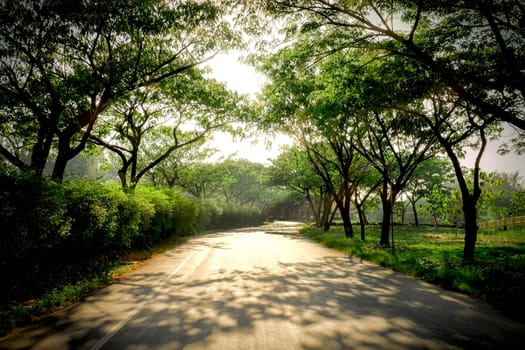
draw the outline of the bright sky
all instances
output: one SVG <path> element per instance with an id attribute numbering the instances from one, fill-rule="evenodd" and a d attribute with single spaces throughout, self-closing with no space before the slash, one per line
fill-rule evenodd
<path id="1" fill-rule="evenodd" d="M 282 135 L 271 139 L 262 135 L 258 138 L 253 138 L 241 141 L 232 139 L 230 135 L 221 133 L 216 135 L 213 146 L 221 150 L 216 156 L 216 158 L 232 156 L 236 158 L 243 158 L 255 162 L 268 163 L 268 158 L 275 158 L 279 153 L 281 145 L 290 143 L 289 139 Z M 260 91 L 260 87 L 264 82 L 264 77 L 257 73 L 253 67 L 240 63 L 236 54 L 219 54 L 207 63 L 214 70 L 211 76 L 220 81 L 225 82 L 230 89 L 235 90 L 241 93 L 247 93 L 253 96 Z M 502 156 L 497 154 L 498 145 L 492 142 L 487 148 L 481 163 L 481 168 L 486 171 L 512 172 L 518 170 L 521 175 L 525 177 L 525 156 L 520 156 L 513 154 Z M 464 162 L 465 166 L 473 167 L 475 154 L 469 151 Z M 511 133 L 509 129 L 503 133 L 503 139 L 510 139 Z"/>
<path id="2" fill-rule="evenodd" d="M 243 158 L 254 162 L 269 163 L 268 159 L 272 159 L 278 156 L 281 145 L 290 143 L 290 140 L 283 135 L 279 135 L 275 137 L 269 137 L 262 134 L 260 137 L 241 140 L 234 140 L 228 133 L 215 133 L 212 146 L 221 150 L 212 159 L 226 158 L 230 156 L 238 159 Z M 234 53 L 232 54 L 220 54 L 216 56 L 207 63 L 213 70 L 211 76 L 219 81 L 225 82 L 230 89 L 249 94 L 254 97 L 260 90 L 261 85 L 264 83 L 264 77 L 256 72 L 254 68 L 238 61 L 239 55 Z"/>

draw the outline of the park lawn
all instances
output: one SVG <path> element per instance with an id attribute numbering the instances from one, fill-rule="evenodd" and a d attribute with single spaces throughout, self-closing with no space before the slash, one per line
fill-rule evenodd
<path id="1" fill-rule="evenodd" d="M 394 240 L 395 254 L 392 254 L 392 248 L 381 248 L 379 244 L 380 226 L 372 225 L 366 227 L 366 241 L 360 241 L 358 227 L 354 228 L 355 238 L 345 238 L 342 226 L 335 226 L 328 233 L 311 227 L 304 227 L 302 234 L 326 246 L 340 251 L 422 279 L 447 289 L 470 295 L 490 303 L 512 318 L 525 322 L 525 316 L 520 306 L 525 295 L 525 228 L 506 231 L 479 231 L 474 261 L 466 261 L 462 260 L 463 248 L 463 234 L 460 229 L 405 226 L 394 226 Z"/>

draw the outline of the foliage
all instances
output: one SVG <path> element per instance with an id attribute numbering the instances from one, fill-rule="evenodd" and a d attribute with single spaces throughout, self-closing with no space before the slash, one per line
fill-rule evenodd
<path id="1" fill-rule="evenodd" d="M 443 215 L 442 209 L 444 205 L 441 194 L 445 191 L 445 186 L 453 182 L 453 171 L 449 162 L 445 159 L 438 156 L 435 156 L 421 163 L 415 170 L 411 180 L 407 184 L 403 192 L 407 197 L 412 207 L 414 215 L 414 223 L 416 226 L 419 224 L 416 206 L 417 202 L 424 198 L 427 198 L 427 207 L 434 218 L 437 226 L 437 219 Z"/>
<path id="2" fill-rule="evenodd" d="M 279 17 L 285 28 L 286 40 L 291 41 L 301 35 L 316 39 L 310 42 L 311 58 L 320 59 L 346 49 L 357 49 L 368 52 L 373 56 L 371 60 L 394 56 L 408 59 L 434 75 L 440 83 L 453 90 L 455 95 L 475 107 L 476 113 L 495 120 L 509 122 L 524 131 L 525 127 L 522 111 L 525 95 L 523 80 L 524 58 L 522 48 L 525 40 L 522 29 L 522 19 L 525 10 L 518 1 L 453 1 L 449 0 L 431 1 L 381 1 L 267 0 L 248 2 L 248 7 Z"/>
<path id="3" fill-rule="evenodd" d="M 1 130 L 0 154 L 15 166 L 23 169 L 30 168 L 41 174 L 50 156 L 56 151 L 53 176 L 57 180 L 61 180 L 68 161 L 84 150 L 87 141 L 101 114 L 115 102 L 127 98 L 129 93 L 167 81 L 209 59 L 215 52 L 238 44 L 239 40 L 224 17 L 224 8 L 211 1 L 166 2 L 157 0 L 135 1 L 108 0 L 102 1 L 89 0 L 78 3 L 45 0 L 16 2 L 3 0 L 0 7 L 2 21 L 0 25 L 0 69 L 1 79 L 0 118 L 3 126 Z M 20 155 L 24 153 L 30 153 L 29 161 Z"/>
<path id="4" fill-rule="evenodd" d="M 479 237 L 477 258 L 468 262 L 462 259 L 462 239 L 458 237 L 456 229 L 442 230 L 440 234 L 428 232 L 423 228 L 396 226 L 396 254 L 394 255 L 374 243 L 374 239 L 365 242 L 354 239 L 347 239 L 341 229 L 335 229 L 331 233 L 309 228 L 303 229 L 303 234 L 325 245 L 351 255 L 372 261 L 395 270 L 413 275 L 448 289 L 475 296 L 488 301 L 513 317 L 523 321 L 525 316 L 515 307 L 525 295 L 523 281 L 525 277 L 525 248 L 523 230 L 499 232 L 482 232 Z M 377 227 L 367 226 L 367 237 L 378 237 L 380 233 Z"/>
<path id="5" fill-rule="evenodd" d="M 293 73 L 301 67 L 302 73 L 295 73 L 295 80 L 300 82 L 309 74 L 321 72 L 328 63 L 332 68 L 321 83 L 299 84 L 301 88 L 293 87 L 294 81 L 282 94 L 292 93 L 300 97 L 284 99 L 278 106 L 287 119 L 294 115 L 289 109 L 298 109 L 301 114 L 310 110 L 302 87 L 308 96 L 319 85 L 326 87 L 316 100 L 321 100 L 313 110 L 323 110 L 321 129 L 331 131 L 332 122 L 339 120 L 343 110 L 348 109 L 352 118 L 356 113 L 363 118 L 365 134 L 358 133 L 357 140 L 366 139 L 367 134 L 379 142 L 362 153 L 365 158 L 370 151 L 381 153 L 390 141 L 378 137 L 377 128 L 370 121 L 379 123 L 380 130 L 394 132 L 405 128 L 390 129 L 389 116 L 402 115 L 410 136 L 432 135 L 452 161 L 461 193 L 465 227 L 464 258 L 473 259 L 477 235 L 477 205 L 481 195 L 479 165 L 489 137 L 498 133 L 502 122 L 513 124 L 523 133 L 525 122 L 522 111 L 525 101 L 523 53 L 517 49 L 523 46 L 525 38 L 521 29 L 524 8 L 516 2 L 495 3 L 487 1 L 369 1 L 278 0 L 255 3 L 267 12 L 280 17 L 285 26 L 287 43 L 279 53 L 290 60 L 286 68 Z M 393 175 L 387 202 L 387 182 L 382 187 L 384 223 L 388 222 L 388 215 L 401 188 L 395 188 L 408 180 Z M 467 145 L 475 145 L 478 150 L 470 188 L 467 184 L 470 174 L 464 174 L 459 159 Z M 292 81 L 288 71 L 276 75 L 274 67 L 280 67 L 281 56 L 266 65 L 272 79 Z M 388 233 L 385 226 L 381 241 L 388 245 Z M 517 153 L 522 152 L 522 142 L 518 139 L 515 145 Z M 277 97 L 282 84 L 278 83 L 272 91 Z M 382 174 L 386 180 L 389 168 L 383 166 Z M 400 172 L 409 175 L 414 170 L 405 165 L 408 171 Z M 391 157 L 379 157 L 378 164 Z M 335 102 L 335 108 L 325 108 Z M 362 59 L 355 60 L 356 52 Z"/>
<path id="6" fill-rule="evenodd" d="M 266 217 L 265 213 L 261 209 L 253 207 L 239 206 L 240 205 L 231 204 L 223 207 L 221 213 L 217 218 L 216 216 L 216 221 L 213 225 L 213 229 L 241 228 L 239 227 L 256 226 L 262 224 Z"/>
<path id="7" fill-rule="evenodd" d="M 248 112 L 245 99 L 241 96 L 228 90 L 224 84 L 203 76 L 203 72 L 194 67 L 180 73 L 173 80 L 160 82 L 156 88 L 150 87 L 138 89 L 121 101 L 116 102 L 103 113 L 104 119 L 90 137 L 90 142 L 104 147 L 120 159 L 119 177 L 124 190 L 133 190 L 142 178 L 175 153 L 189 153 L 188 149 L 201 147 L 205 138 L 214 130 L 220 129 L 233 131 L 229 124 Z"/>
<path id="8" fill-rule="evenodd" d="M 490 173 L 484 174 L 483 185 L 483 205 L 480 209 L 482 210 L 481 216 L 485 221 L 499 219 L 511 216 L 519 216 L 525 214 L 525 204 L 524 200 L 525 184 L 518 172 L 509 173 L 499 172 Z"/>
<path id="9" fill-rule="evenodd" d="M 308 202 L 317 227 L 328 227 L 331 225 L 333 201 L 332 194 L 324 190 L 323 180 L 315 171 L 309 159 L 306 151 L 300 147 L 294 146 L 283 149 L 279 156 L 272 161 L 272 165 L 268 171 L 268 180 L 269 184 L 282 187 L 299 195 Z"/>
<path id="10" fill-rule="evenodd" d="M 62 185 L 27 175 L 13 175 L 5 174 L 0 177 L 2 191 L 0 195 L 3 203 L 0 213 L 0 244 L 2 256 L 0 271 L 4 277 L 0 297 L 1 303 L 14 299 L 27 298 L 46 291 L 62 278 L 75 278 L 75 273 L 67 272 L 73 268 L 81 275 L 96 265 L 98 260 L 113 260 L 130 249 L 146 249 L 162 239 L 173 235 L 180 236 L 192 233 L 198 214 L 198 206 L 195 201 L 187 199 L 177 190 L 158 190 L 144 188 L 134 194 L 125 194 L 117 186 L 97 184 L 85 181 L 69 181 Z"/>

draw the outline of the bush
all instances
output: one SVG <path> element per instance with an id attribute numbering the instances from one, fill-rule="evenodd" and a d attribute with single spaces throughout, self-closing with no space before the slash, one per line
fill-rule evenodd
<path id="1" fill-rule="evenodd" d="M 163 191 L 169 196 L 172 210 L 170 215 L 172 216 L 170 229 L 173 234 L 180 236 L 188 235 L 193 232 L 199 213 L 199 206 L 197 201 L 193 199 L 189 199 L 185 197 L 176 189 L 167 189 Z"/>
<path id="2" fill-rule="evenodd" d="M 217 202 L 210 200 L 204 199 L 199 201 L 199 214 L 196 220 L 195 227 L 196 232 L 203 231 L 212 229 L 217 228 L 220 221 L 220 217 L 222 213 L 222 209 Z"/>
<path id="3" fill-rule="evenodd" d="M 223 208 L 221 215 L 217 219 L 216 228 L 235 228 L 259 225 L 263 223 L 265 218 L 264 213 L 260 209 L 252 207 L 246 207 L 234 205 L 230 205 Z"/>
<path id="4" fill-rule="evenodd" d="M 2 173 L 0 177 L 0 252 L 2 256 L 0 263 L 0 272 L 5 278 L 0 291 L 0 300 L 4 303 L 12 299 L 29 298 L 52 288 L 55 284 L 78 278 L 82 279 L 84 275 L 94 273 L 100 263 L 115 261 L 122 254 L 130 249 L 143 250 L 172 235 L 186 235 L 192 232 L 199 210 L 197 202 L 186 198 L 176 190 L 141 189 L 127 195 L 116 185 L 105 185 L 83 180 L 75 180 L 61 184 L 28 175 L 13 175 Z"/>
<path id="5" fill-rule="evenodd" d="M 107 253 L 115 247 L 114 240 L 122 226 L 119 220 L 119 216 L 120 208 L 126 200 L 125 195 L 109 188 L 87 181 L 72 181 L 63 185 L 66 195 L 68 214 L 72 221 L 72 226 L 70 236 L 63 242 L 62 251 L 57 253 L 63 260 L 67 255 L 72 259 L 76 258 L 81 259 L 90 258 Z"/>
<path id="6" fill-rule="evenodd" d="M 44 269 L 44 266 L 52 256 L 51 252 L 63 239 L 69 235 L 72 221 L 67 214 L 67 207 L 64 194 L 60 187 L 54 183 L 33 177 L 29 174 L 15 175 L 3 174 L 0 178 L 0 201 L 2 205 L 0 209 L 0 253 L 2 257 L 0 261 L 0 273 L 3 279 L 0 289 L 0 300 L 5 300 L 17 294 L 23 294 L 27 292 L 24 282 Z"/>

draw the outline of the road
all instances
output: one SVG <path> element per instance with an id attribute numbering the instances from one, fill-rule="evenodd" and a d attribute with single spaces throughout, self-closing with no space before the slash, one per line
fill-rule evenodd
<path id="1" fill-rule="evenodd" d="M 297 227 L 290 223 L 282 222 L 266 227 L 210 234 L 193 238 L 187 243 L 153 259 L 126 277 L 88 297 L 83 301 L 0 340 L 0 349 L 309 349 L 522 349 L 525 339 L 525 325 L 507 319 L 491 307 L 465 296 L 445 291 L 429 284 L 325 248 L 296 234 Z"/>

